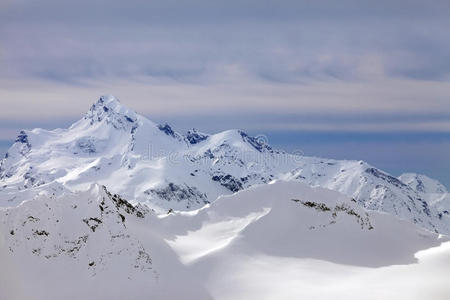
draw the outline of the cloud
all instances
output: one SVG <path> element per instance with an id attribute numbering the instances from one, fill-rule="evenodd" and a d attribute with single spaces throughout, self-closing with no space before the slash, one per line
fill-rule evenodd
<path id="1" fill-rule="evenodd" d="M 408 6 L 402 1 L 280 1 L 271 0 L 255 1 L 148 1 L 136 0 L 126 1 L 67 1 L 45 0 L 37 2 L 25 0 L 6 3 L 0 11 L 0 40 L 1 44 L 0 75 L 7 78 L 18 77 L 30 77 L 75 84 L 84 79 L 99 79 L 107 77 L 130 78 L 142 76 L 167 77 L 182 81 L 198 81 L 208 77 L 210 68 L 218 69 L 230 65 L 238 65 L 251 75 L 268 81 L 297 83 L 307 79 L 327 80 L 332 79 L 350 80 L 369 79 L 374 75 L 448 81 L 450 72 L 449 54 L 450 44 L 446 30 L 450 25 L 450 5 L 448 1 L 408 1 Z"/>
<path id="2" fill-rule="evenodd" d="M 214 1 L 207 0 L 187 1 L 100 0 L 90 1 L 1 1 L 0 19 L 0 119 L 28 126 L 30 120 L 42 125 L 44 119 L 73 120 L 82 115 L 99 95 L 109 93 L 116 95 L 127 105 L 151 117 L 173 119 L 223 116 L 223 127 L 239 123 L 242 127 L 287 130 L 350 130 L 385 131 L 393 130 L 448 131 L 448 120 L 430 120 L 425 116 L 450 115 L 450 43 L 447 30 L 450 26 L 450 2 L 445 0 L 421 1 L 340 1 L 288 1 L 272 0 Z M 421 115 L 418 119 L 383 122 L 381 116 L 386 115 Z M 357 122 L 329 122 L 330 116 L 348 119 L 355 115 L 366 116 Z M 258 116 L 277 115 L 270 120 L 257 121 Z M 306 115 L 316 115 L 319 121 L 307 121 Z M 367 116 L 376 115 L 376 122 L 369 122 Z M 206 128 L 215 127 L 213 118 Z M 286 121 L 290 113 L 297 116 Z"/>

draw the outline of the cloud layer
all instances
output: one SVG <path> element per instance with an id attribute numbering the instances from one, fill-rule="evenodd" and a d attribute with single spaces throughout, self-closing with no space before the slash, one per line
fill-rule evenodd
<path id="1" fill-rule="evenodd" d="M 48 103 L 66 107 L 70 97 L 93 99 L 100 91 L 118 94 L 131 103 L 155 101 L 157 111 L 162 110 L 157 101 L 164 101 L 169 112 L 189 113 L 204 109 L 231 109 L 238 104 L 244 109 L 279 110 L 329 110 L 338 112 L 367 110 L 384 111 L 449 111 L 450 43 L 447 30 L 450 26 L 450 2 L 446 1 L 349 1 L 277 1 L 273 0 L 253 1 L 151 1 L 133 0 L 125 2 L 116 0 L 68 1 L 45 0 L 37 2 L 28 0 L 16 1 L 3 1 L 0 7 L 0 67 L 1 101 L 15 111 L 13 102 L 20 101 Z M 6 109 L 2 117 L 19 117 Z M 69 111 L 84 109 L 73 103 Z"/>

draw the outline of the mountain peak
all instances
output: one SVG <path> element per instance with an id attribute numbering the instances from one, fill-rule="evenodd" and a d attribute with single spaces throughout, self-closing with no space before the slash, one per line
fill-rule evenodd
<path id="1" fill-rule="evenodd" d="M 194 127 L 193 129 L 188 131 L 186 135 L 186 138 L 190 144 L 197 144 L 205 140 L 209 137 L 209 135 L 198 132 Z"/>
<path id="2" fill-rule="evenodd" d="M 91 120 L 91 123 L 97 122 L 101 122 L 105 119 L 108 123 L 112 123 L 116 127 L 126 127 L 125 125 L 128 123 L 133 123 L 137 121 L 138 115 L 132 110 L 122 104 L 118 99 L 111 95 L 102 96 L 92 105 L 85 118 Z"/>
<path id="3" fill-rule="evenodd" d="M 112 95 L 103 95 L 97 100 L 96 104 L 106 106 L 104 107 L 114 108 L 118 106 L 121 106 L 119 99 L 118 99 Z"/>
<path id="4" fill-rule="evenodd" d="M 106 112 L 113 111 L 118 113 L 123 112 L 130 112 L 130 111 L 134 114 L 136 114 L 132 110 L 128 108 L 121 104 L 121 102 L 115 97 L 111 95 L 103 95 L 91 106 L 90 111 L 102 111 Z"/>
<path id="5" fill-rule="evenodd" d="M 398 177 L 403 182 L 412 188 L 416 191 L 420 193 L 426 193 L 443 194 L 447 193 L 447 188 L 438 181 L 427 176 L 422 174 L 410 173 L 405 173 Z"/>

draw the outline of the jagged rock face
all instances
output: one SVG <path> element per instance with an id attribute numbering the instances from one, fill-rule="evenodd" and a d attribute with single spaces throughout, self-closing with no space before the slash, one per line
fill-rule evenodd
<path id="1" fill-rule="evenodd" d="M 363 213 L 364 214 L 359 213 L 347 203 L 343 203 L 335 205 L 331 207 L 326 204 L 320 202 L 308 201 L 304 201 L 297 199 L 290 199 L 293 201 L 301 204 L 306 207 L 315 209 L 316 211 L 330 214 L 330 221 L 325 223 L 318 226 L 310 226 L 309 229 L 323 228 L 335 224 L 339 214 L 343 213 L 354 217 L 357 224 L 361 225 L 361 229 L 374 230 L 370 220 L 369 216 L 367 212 Z"/>
<path id="2" fill-rule="evenodd" d="M 43 260 L 58 260 L 65 257 L 85 262 L 85 268 L 94 276 L 98 273 L 106 270 L 108 265 L 119 256 L 128 260 L 125 272 L 134 272 L 133 270 L 144 272 L 150 272 L 151 276 L 155 276 L 150 255 L 137 238 L 131 235 L 126 226 L 126 218 L 143 218 L 149 211 L 142 207 L 134 207 L 125 200 L 102 189 L 98 186 L 93 186 L 90 190 L 81 194 L 67 195 L 63 197 L 50 197 L 42 196 L 17 208 L 0 211 L 0 219 L 2 230 L 9 248 L 11 255 L 23 255 L 24 251 Z"/>
<path id="3" fill-rule="evenodd" d="M 412 173 L 405 173 L 400 176 L 399 179 L 410 187 L 418 192 L 426 194 L 443 194 L 447 193 L 447 189 L 440 183 L 436 180 L 430 178 L 424 175 Z"/>
<path id="4" fill-rule="evenodd" d="M 316 160 L 315 163 L 307 168 L 301 168 L 292 172 L 291 178 L 302 181 L 314 186 L 322 186 L 336 190 L 354 198 L 363 206 L 371 210 L 380 210 L 421 225 L 433 231 L 448 231 L 448 225 L 443 222 L 435 222 L 439 217 L 439 209 L 431 205 L 416 191 L 398 179 L 363 162 L 350 161 L 344 162 L 336 161 Z M 330 175 L 330 169 L 335 171 Z"/>
<path id="5" fill-rule="evenodd" d="M 43 194 L 17 207 L 7 208 L 0 208 L 0 257 L 3 264 L 0 273 L 1 297 L 14 300 L 31 299 L 118 299 L 159 298 L 162 294 L 171 299 L 210 299 L 195 280 L 188 277 L 182 266 L 161 237 L 157 225 L 157 219 L 148 208 L 142 205 L 133 205 L 118 195 L 110 193 L 104 186 L 92 185 L 87 191 L 81 192 L 66 191 L 59 195 Z M 173 282 L 177 282 L 177 289 L 173 289 Z"/>
<path id="6" fill-rule="evenodd" d="M 169 183 L 166 187 L 155 189 L 150 189 L 144 192 L 148 195 L 155 195 L 159 198 L 167 201 L 168 202 L 174 201 L 186 203 L 185 204 L 188 209 L 192 206 L 195 207 L 202 206 L 209 203 L 205 194 L 203 194 L 194 187 L 190 187 L 186 185 L 180 186 L 173 183 Z"/>
<path id="7" fill-rule="evenodd" d="M 160 130 L 168 136 L 178 140 L 181 141 L 183 140 L 183 137 L 172 129 L 170 125 L 166 123 L 166 124 L 157 126 L 159 130 Z"/>
<path id="8" fill-rule="evenodd" d="M 238 191 L 243 189 L 243 185 L 241 181 L 238 179 L 228 174 L 220 174 L 218 175 L 214 175 L 212 178 L 213 181 L 217 181 L 218 182 L 223 186 L 232 192 L 238 192 Z"/>
<path id="9" fill-rule="evenodd" d="M 190 144 L 197 144 L 207 139 L 209 136 L 205 134 L 199 132 L 195 129 L 191 129 L 193 130 L 189 130 L 186 135 L 186 139 L 188 140 Z"/>
<path id="10" fill-rule="evenodd" d="M 424 210 L 431 210 L 431 214 L 433 214 L 433 211 L 437 211 L 437 217 L 444 223 L 450 223 L 450 195 L 445 187 L 439 182 L 424 175 L 412 173 L 407 173 L 402 175 L 398 178 L 406 184 L 418 194 L 422 200 Z"/>
<path id="11" fill-rule="evenodd" d="M 158 125 L 128 109 L 112 96 L 100 97 L 83 118 L 68 129 L 22 131 L 0 166 L 0 206 L 13 206 L 45 190 L 47 185 L 57 183 L 70 190 L 86 189 L 94 182 L 102 183 L 110 190 L 134 203 L 144 203 L 159 213 L 165 213 L 169 210 L 188 210 L 197 209 L 213 201 L 220 195 L 229 194 L 260 184 L 264 184 L 276 179 L 301 181 L 312 186 L 320 186 L 338 191 L 355 199 L 366 208 L 387 212 L 421 225 L 429 230 L 450 233 L 450 219 L 446 217 L 450 208 L 448 196 L 431 197 L 428 189 L 421 189 L 419 182 L 394 177 L 362 161 L 341 161 L 294 155 L 272 149 L 263 139 L 254 138 L 239 130 L 231 130 L 209 135 L 192 130 L 185 135 L 178 133 L 167 124 Z M 440 191 L 435 183 L 433 192 Z"/>
<path id="12" fill-rule="evenodd" d="M 110 124 L 117 129 L 125 129 L 133 126 L 136 121 L 137 123 L 137 116 L 135 112 L 124 107 L 120 103 L 117 99 L 111 96 L 103 96 L 95 103 L 94 103 L 84 118 L 88 120 L 93 124 L 96 122 L 100 122 L 104 121 Z"/>
<path id="13" fill-rule="evenodd" d="M 257 151 L 262 152 L 267 151 L 271 152 L 273 151 L 271 147 L 264 142 L 266 141 L 261 141 L 256 138 L 250 136 L 244 132 L 243 131 L 239 131 L 239 133 L 244 141 L 247 142 L 254 147 Z"/>

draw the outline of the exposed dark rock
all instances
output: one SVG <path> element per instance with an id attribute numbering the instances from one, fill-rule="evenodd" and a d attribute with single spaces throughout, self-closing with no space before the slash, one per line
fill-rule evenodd
<path id="1" fill-rule="evenodd" d="M 292 201 L 297 202 L 299 202 L 303 204 L 304 206 L 316 209 L 316 210 L 325 212 L 326 211 L 330 211 L 331 209 L 323 203 L 319 203 L 308 201 L 303 201 L 296 199 L 292 199 Z"/>
<path id="2" fill-rule="evenodd" d="M 91 232 L 95 232 L 96 228 L 103 222 L 101 220 L 95 217 L 92 217 L 88 219 L 83 219 L 83 222 L 93 231 Z"/>
<path id="3" fill-rule="evenodd" d="M 422 205 L 423 211 L 426 215 L 431 216 L 430 210 L 427 202 L 422 199 L 418 199 L 421 201 Z"/>
<path id="4" fill-rule="evenodd" d="M 383 172 L 375 168 L 369 168 L 365 170 L 365 172 L 383 180 L 397 187 L 404 187 L 402 188 L 408 187 L 407 185 L 402 182 L 398 179 Z"/>
<path id="5" fill-rule="evenodd" d="M 417 181 L 416 190 L 420 192 L 425 192 L 425 187 L 423 183 L 420 179 L 417 178 Z"/>
<path id="6" fill-rule="evenodd" d="M 85 138 L 78 141 L 77 142 L 77 146 L 82 152 L 90 154 L 98 152 L 97 151 L 95 144 L 95 139 L 91 138 Z"/>
<path id="7" fill-rule="evenodd" d="M 167 135 L 177 139 L 180 139 L 180 136 L 174 131 L 173 130 L 166 122 L 164 125 L 161 125 L 161 124 L 157 126 L 159 130 L 160 130 L 166 134 Z"/>
<path id="8" fill-rule="evenodd" d="M 190 144 L 197 144 L 207 139 L 208 137 L 208 135 L 200 133 L 195 129 L 191 129 L 193 130 L 189 130 L 186 135 L 186 139 L 188 140 Z"/>
<path id="9" fill-rule="evenodd" d="M 209 203 L 205 194 L 200 192 L 196 187 L 191 187 L 185 184 L 183 185 L 177 185 L 173 183 L 169 183 L 166 187 L 157 189 L 151 189 L 144 192 L 148 195 L 152 194 L 157 196 L 162 199 L 169 201 L 178 201 L 178 202 L 186 200 L 190 201 L 194 201 L 200 204 L 205 204 Z"/>
<path id="10" fill-rule="evenodd" d="M 20 143 L 21 145 L 19 152 L 20 154 L 24 156 L 30 151 L 32 146 L 30 142 L 29 141 L 28 135 L 22 129 L 19 134 L 15 141 L 16 143 Z"/>
<path id="11" fill-rule="evenodd" d="M 119 214 L 119 216 L 121 219 L 122 223 L 126 222 L 125 221 L 125 216 L 121 214 Z"/>
<path id="12" fill-rule="evenodd" d="M 273 152 L 273 149 L 263 141 L 254 137 L 249 136 L 248 134 L 242 131 L 239 131 L 239 133 L 244 141 L 248 143 L 254 147 L 254 148 L 260 152 L 266 151 L 271 152 Z"/>
<path id="13" fill-rule="evenodd" d="M 223 186 L 229 190 L 233 192 L 236 192 L 243 189 L 243 185 L 240 179 L 236 178 L 229 174 L 220 174 L 212 176 L 212 180 L 218 182 Z"/>
<path id="14" fill-rule="evenodd" d="M 27 134 L 22 130 L 17 137 L 15 141 L 16 142 L 22 143 L 24 144 L 28 144 L 29 142 Z"/>
<path id="15" fill-rule="evenodd" d="M 141 209 L 136 206 L 134 206 L 126 200 L 122 198 L 118 195 L 116 194 L 112 194 L 107 190 L 105 186 L 103 186 L 103 188 L 106 193 L 113 202 L 118 209 L 123 209 L 126 213 L 137 216 L 137 217 L 142 218 L 143 218 L 146 212 L 142 209 Z"/>
<path id="16" fill-rule="evenodd" d="M 136 121 L 131 118 L 127 116 L 125 116 L 125 118 L 128 122 L 133 123 L 133 122 Z"/>
<path id="17" fill-rule="evenodd" d="M 33 234 L 40 236 L 47 236 L 50 234 L 46 231 L 44 230 L 35 230 Z"/>
<path id="18" fill-rule="evenodd" d="M 327 212 L 331 213 L 332 221 L 327 225 L 331 225 L 336 223 L 336 219 L 338 215 L 338 213 L 343 212 L 351 216 L 355 217 L 357 222 L 361 226 L 361 230 L 367 227 L 368 230 L 372 230 L 373 228 L 370 221 L 369 216 L 366 212 L 364 217 L 359 214 L 352 208 L 348 204 L 342 203 L 344 204 L 337 205 L 333 208 L 326 205 L 327 204 L 310 201 L 302 201 L 298 199 L 290 199 L 295 202 L 300 203 L 306 207 L 314 209 L 321 212 Z"/>

